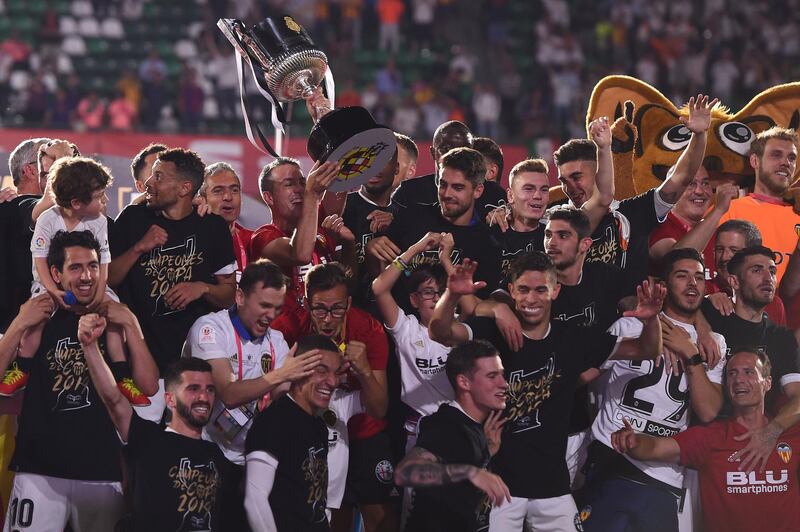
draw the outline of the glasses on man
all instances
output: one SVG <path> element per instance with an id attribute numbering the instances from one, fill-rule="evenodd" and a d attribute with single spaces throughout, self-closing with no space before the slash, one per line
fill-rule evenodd
<path id="1" fill-rule="evenodd" d="M 334 306 L 329 308 L 324 306 L 313 306 L 310 310 L 311 314 L 314 318 L 321 319 L 325 319 L 329 313 L 333 318 L 341 318 L 345 316 L 347 310 L 347 306 Z"/>
<path id="2" fill-rule="evenodd" d="M 423 300 L 431 300 L 439 297 L 443 292 L 431 289 L 424 289 L 416 292 Z"/>

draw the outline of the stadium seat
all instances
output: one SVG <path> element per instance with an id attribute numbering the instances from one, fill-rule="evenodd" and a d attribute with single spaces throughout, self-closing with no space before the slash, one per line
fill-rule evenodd
<path id="1" fill-rule="evenodd" d="M 100 27 L 98 22 L 95 18 L 91 17 L 87 17 L 80 20 L 78 25 L 80 34 L 85 37 L 96 37 L 100 36 Z"/>
<path id="2" fill-rule="evenodd" d="M 81 56 L 85 55 L 87 50 L 85 42 L 81 36 L 77 35 L 72 35 L 65 38 L 62 43 L 62 50 L 72 56 Z"/>
<path id="3" fill-rule="evenodd" d="M 123 38 L 125 34 L 123 26 L 120 20 L 116 18 L 106 18 L 101 24 L 101 33 L 104 37 L 112 39 L 119 39 Z"/>
<path id="4" fill-rule="evenodd" d="M 59 20 L 59 30 L 62 35 L 66 37 L 67 36 L 74 35 L 78 33 L 78 25 L 76 21 L 73 17 L 69 16 L 62 16 Z"/>

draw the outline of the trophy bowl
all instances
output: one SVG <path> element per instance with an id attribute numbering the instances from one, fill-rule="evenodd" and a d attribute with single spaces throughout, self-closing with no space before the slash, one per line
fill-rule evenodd
<path id="1" fill-rule="evenodd" d="M 288 15 L 280 17 L 270 17 L 249 29 L 238 19 L 219 19 L 218 26 L 237 50 L 261 75 L 267 87 L 278 102 L 290 102 L 309 96 L 322 81 L 328 68 L 327 56 L 318 49 L 306 31 Z"/>

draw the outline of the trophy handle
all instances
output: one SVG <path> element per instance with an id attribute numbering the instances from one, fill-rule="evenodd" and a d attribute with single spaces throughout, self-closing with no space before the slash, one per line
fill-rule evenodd
<path id="1" fill-rule="evenodd" d="M 313 95 L 316 88 L 308 81 L 310 76 L 304 75 L 298 77 L 296 85 L 300 90 L 300 93 L 304 100 L 308 101 Z M 315 124 L 326 114 L 332 111 L 332 108 L 329 104 L 329 102 L 326 97 L 324 100 L 327 104 L 312 104 L 314 112 L 313 119 Z"/>

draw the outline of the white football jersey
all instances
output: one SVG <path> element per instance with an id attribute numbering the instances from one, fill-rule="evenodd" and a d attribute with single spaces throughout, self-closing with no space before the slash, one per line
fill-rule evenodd
<path id="1" fill-rule="evenodd" d="M 445 365 L 451 348 L 430 339 L 427 328 L 421 325 L 416 317 L 399 311 L 397 321 L 393 328 L 385 327 L 395 341 L 401 376 L 401 400 L 422 416 L 429 415 L 437 411 L 440 404 L 453 400 L 454 393 L 445 373 Z"/>
<path id="2" fill-rule="evenodd" d="M 327 507 L 334 509 L 340 508 L 345 490 L 349 460 L 349 441 L 347 424 L 350 418 L 364 412 L 360 391 L 346 391 L 338 387 L 333 393 L 328 408 L 329 412 L 325 412 L 322 416 L 328 426 L 328 474 Z"/>
<path id="3" fill-rule="evenodd" d="M 221 310 L 198 318 L 189 331 L 183 350 L 183 356 L 189 356 L 206 360 L 219 359 L 227 359 L 231 367 L 231 377 L 233 381 L 259 378 L 268 372 L 282 366 L 290 349 L 281 332 L 270 329 L 263 338 L 256 342 L 241 337 L 242 359 L 240 363 L 235 330 L 228 310 Z M 247 433 L 257 412 L 257 400 L 251 401 L 237 408 L 227 409 L 219 397 L 216 398 L 208 424 L 203 429 L 203 438 L 217 443 L 227 459 L 240 466 L 245 464 L 244 447 Z"/>
<path id="4" fill-rule="evenodd" d="M 670 371 L 666 371 L 662 355 L 656 360 L 633 361 L 623 360 L 609 360 L 602 367 L 608 372 L 605 387 L 597 394 L 603 398 L 599 404 L 599 412 L 592 426 L 593 437 L 611 448 L 611 434 L 624 427 L 623 418 L 628 420 L 635 431 L 654 436 L 669 437 L 687 428 L 690 405 L 687 379 L 682 370 L 676 376 Z M 638 461 L 626 455 L 629 460 L 647 475 L 680 489 L 683 483 L 683 467 L 671 463 Z M 623 318 L 618 320 L 609 328 L 609 332 L 621 338 L 635 338 L 640 336 L 643 328 L 642 322 L 635 318 Z M 709 381 L 721 384 L 725 362 L 724 357 L 715 368 L 708 370 Z M 697 342 L 697 334 L 693 326 L 666 317 L 690 334 L 692 341 Z M 723 354 L 726 348 L 725 340 L 720 334 L 712 333 Z"/>

